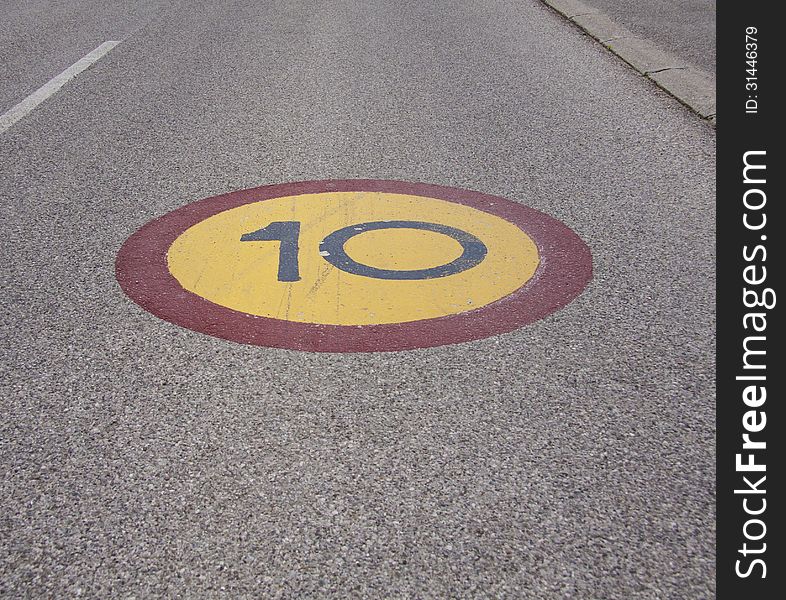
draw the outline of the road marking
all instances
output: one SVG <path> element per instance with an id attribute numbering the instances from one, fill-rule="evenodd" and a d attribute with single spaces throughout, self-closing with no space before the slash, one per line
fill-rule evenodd
<path id="1" fill-rule="evenodd" d="M 256 316 L 306 323 L 352 326 L 398 323 L 442 317 L 480 308 L 514 292 L 533 276 L 539 263 L 537 246 L 520 228 L 500 217 L 462 204 L 407 193 L 327 192 L 280 197 L 248 203 L 207 218 L 185 230 L 167 250 L 168 270 L 184 289 L 221 306 Z"/>
<path id="2" fill-rule="evenodd" d="M 39 105 L 55 93 L 73 78 L 104 56 L 121 41 L 107 41 L 56 76 L 26 98 L 10 109 L 0 117 L 0 133 L 4 132 L 35 109 Z"/>
<path id="3" fill-rule="evenodd" d="M 147 310 L 168 321 L 207 334 L 242 343 L 310 351 L 349 352 L 397 351 L 470 341 L 515 330 L 564 307 L 583 290 L 593 274 L 590 250 L 572 230 L 552 217 L 511 200 L 466 190 L 419 183 L 372 180 L 344 180 L 293 183 L 243 190 L 191 203 L 145 225 L 125 242 L 116 261 L 116 277 L 128 296 Z"/>

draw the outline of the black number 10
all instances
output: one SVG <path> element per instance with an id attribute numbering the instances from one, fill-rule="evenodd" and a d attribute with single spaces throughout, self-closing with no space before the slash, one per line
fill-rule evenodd
<path id="1" fill-rule="evenodd" d="M 329 263 L 347 273 L 378 279 L 399 280 L 419 280 L 439 278 L 462 272 L 477 265 L 485 258 L 487 251 L 485 244 L 472 234 L 450 226 L 419 221 L 379 221 L 357 224 L 340 229 L 328 235 L 320 244 L 320 253 Z M 381 269 L 359 263 L 350 257 L 343 247 L 349 239 L 361 233 L 381 229 L 411 229 L 431 231 L 449 236 L 459 243 L 463 249 L 462 255 L 449 263 L 432 268 L 412 270 L 399 270 Z M 242 235 L 240 241 L 280 241 L 278 273 L 278 281 L 291 282 L 300 281 L 298 259 L 300 222 L 294 221 L 274 222 L 256 231 Z"/>

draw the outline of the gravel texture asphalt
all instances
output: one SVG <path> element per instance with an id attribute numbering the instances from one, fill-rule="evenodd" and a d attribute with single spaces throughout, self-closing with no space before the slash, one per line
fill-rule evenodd
<path id="1" fill-rule="evenodd" d="M 12 597 L 312 597 L 709 598 L 714 596 L 714 130 L 538 1 L 456 1 L 146 2 L 136 6 L 74 0 L 67 9 L 32 0 L 22 9 L 4 4 L 2 103 L 2 112 L 108 38 L 122 43 L 0 137 L 0 255 L 2 347 L 0 445 L 0 595 Z M 317 354 L 232 344 L 160 321 L 127 299 L 114 278 L 115 255 L 128 236 L 147 221 L 197 199 L 233 190 L 289 181 L 362 177 L 427 182 L 484 191 L 532 206 L 567 223 L 593 252 L 595 277 L 581 296 L 556 314 L 512 333 L 469 343 L 399 353 Z"/>

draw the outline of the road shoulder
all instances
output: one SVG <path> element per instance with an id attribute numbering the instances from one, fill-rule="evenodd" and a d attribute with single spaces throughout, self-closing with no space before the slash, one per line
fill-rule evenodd
<path id="1" fill-rule="evenodd" d="M 627 63 L 639 73 L 653 82 L 701 117 L 714 125 L 716 121 L 715 78 L 709 73 L 664 50 L 652 42 L 637 35 L 618 24 L 598 10 L 576 0 L 541 0 L 547 5 L 561 15 L 565 17 Z"/>

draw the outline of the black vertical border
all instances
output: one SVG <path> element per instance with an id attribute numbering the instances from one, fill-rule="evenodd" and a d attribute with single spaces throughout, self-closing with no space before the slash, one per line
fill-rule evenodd
<path id="1" fill-rule="evenodd" d="M 785 446 L 783 373 L 786 369 L 783 348 L 783 306 L 786 302 L 786 289 L 782 287 L 784 264 L 783 178 L 786 174 L 783 147 L 783 64 L 786 34 L 774 2 L 727 2 L 717 1 L 717 190 L 717 556 L 717 597 L 723 599 L 764 599 L 786 597 L 783 519 L 784 489 L 783 459 Z M 758 410 L 766 411 L 766 428 L 752 438 L 766 441 L 767 449 L 756 452 L 756 462 L 766 463 L 766 473 L 745 473 L 736 471 L 736 456 L 739 452 L 746 463 L 748 451 L 742 449 L 743 417 L 751 408 L 742 403 L 742 391 L 750 382 L 737 381 L 737 376 L 752 373 L 742 369 L 743 341 L 748 335 L 766 335 L 766 369 L 755 374 L 766 373 L 767 401 Z M 756 264 L 767 266 L 767 281 L 758 288 L 772 287 L 777 296 L 776 307 L 766 311 L 766 334 L 744 330 L 743 319 L 748 310 L 743 303 L 743 288 L 750 287 L 743 279 L 743 268 L 753 263 L 743 260 L 743 248 L 753 249 L 756 244 L 766 244 L 767 260 Z M 755 232 L 745 229 L 743 195 L 750 187 L 760 187 L 766 194 L 767 227 Z M 766 184 L 752 186 L 743 184 L 743 155 L 748 151 L 766 151 Z M 766 522 L 766 536 L 758 542 L 745 540 L 743 530 L 747 519 L 758 518 L 744 513 L 742 500 L 750 497 L 750 508 L 759 508 L 761 498 L 766 497 L 767 509 L 759 518 Z M 756 91 L 747 89 L 746 30 L 749 26 L 757 29 Z M 743 475 L 755 482 L 764 474 L 767 478 L 761 488 L 766 488 L 766 495 L 735 494 L 734 489 L 746 488 Z M 736 575 L 737 559 L 742 561 L 740 568 L 744 573 L 755 557 L 761 557 L 767 565 L 766 578 L 761 578 L 762 568 L 756 567 L 747 579 Z M 763 554 L 743 556 L 740 552 L 745 542 L 753 549 L 768 544 Z M 746 114 L 746 103 L 753 95 L 758 102 L 758 113 Z M 749 531 L 758 536 L 755 524 Z"/>

